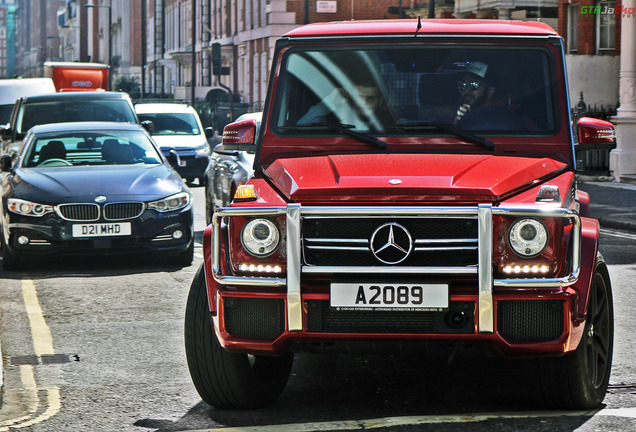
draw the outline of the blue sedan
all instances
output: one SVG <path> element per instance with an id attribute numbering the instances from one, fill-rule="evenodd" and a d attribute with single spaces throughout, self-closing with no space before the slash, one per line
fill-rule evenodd
<path id="1" fill-rule="evenodd" d="M 11 155 L 5 154 L 0 158 L 2 205 L 0 216 L 2 261 L 5 270 L 18 269 L 33 258 L 49 255 L 126 254 L 152 252 L 164 257 L 167 262 L 182 266 L 190 265 L 193 258 L 193 216 L 190 191 L 181 178 L 160 152 L 146 131 L 139 125 L 110 122 L 78 122 L 35 126 L 28 133 L 19 151 Z"/>

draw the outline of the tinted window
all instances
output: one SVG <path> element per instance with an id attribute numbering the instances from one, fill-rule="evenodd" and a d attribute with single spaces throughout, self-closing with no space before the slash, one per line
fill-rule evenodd
<path id="1" fill-rule="evenodd" d="M 316 134 L 309 126 L 322 123 L 337 123 L 356 131 L 390 135 L 414 135 L 414 128 L 404 126 L 433 122 L 454 125 L 464 130 L 506 135 L 546 134 L 555 130 L 558 124 L 553 79 L 555 75 L 551 52 L 547 49 L 524 46 L 487 47 L 483 46 L 406 45 L 397 44 L 392 46 L 367 48 L 363 47 L 301 50 L 291 50 L 285 57 L 281 75 L 282 87 L 275 105 L 275 127 L 278 134 Z M 469 105 L 467 111 L 458 116 L 459 106 Z M 336 133 L 323 128 L 319 134 Z M 430 128 L 428 133 L 439 133 L 439 129 Z"/>
<path id="2" fill-rule="evenodd" d="M 139 121 L 144 121 L 149 120 L 153 122 L 154 126 L 154 130 L 153 135 L 199 135 L 201 132 L 196 118 L 193 114 L 183 113 L 147 113 L 143 114 L 138 114 Z"/>
<path id="3" fill-rule="evenodd" d="M 25 134 L 32 126 L 43 124 L 82 121 L 107 121 L 137 123 L 137 119 L 128 101 L 123 99 L 97 100 L 90 100 L 85 99 L 72 101 L 71 100 L 28 103 L 24 104 L 18 118 L 16 129 L 18 133 Z"/>

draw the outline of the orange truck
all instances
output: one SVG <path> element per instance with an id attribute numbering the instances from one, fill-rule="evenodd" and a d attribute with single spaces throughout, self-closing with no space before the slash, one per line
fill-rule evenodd
<path id="1" fill-rule="evenodd" d="M 108 76 L 110 66 L 106 64 L 83 62 L 44 62 L 44 69 L 45 77 L 50 77 L 53 81 L 57 92 L 78 91 L 103 91 L 108 90 Z"/>

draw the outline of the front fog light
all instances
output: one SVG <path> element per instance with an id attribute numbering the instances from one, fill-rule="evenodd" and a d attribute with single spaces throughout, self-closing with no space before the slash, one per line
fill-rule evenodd
<path id="1" fill-rule="evenodd" d="M 173 239 L 177 240 L 182 238 L 183 236 L 183 232 L 181 230 L 177 229 L 172 234 Z"/>
<path id="2" fill-rule="evenodd" d="M 260 257 L 268 256 L 274 252 L 278 246 L 280 238 L 279 232 L 275 224 L 269 220 L 265 219 L 253 219 L 244 226 L 241 235 L 241 242 L 246 251 L 253 256 Z"/>
<path id="3" fill-rule="evenodd" d="M 17 239 L 18 244 L 22 245 L 26 245 L 29 243 L 29 239 L 27 236 L 21 235 L 23 236 L 19 236 Z"/>
<path id="4" fill-rule="evenodd" d="M 522 219 L 515 222 L 510 228 L 508 236 L 510 245 L 515 253 L 522 257 L 533 257 L 542 253 L 547 245 L 548 239 L 547 231 L 543 223 L 535 219 Z"/>

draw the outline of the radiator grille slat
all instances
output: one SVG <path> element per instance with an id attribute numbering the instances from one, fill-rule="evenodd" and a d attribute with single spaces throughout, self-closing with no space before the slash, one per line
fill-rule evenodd
<path id="1" fill-rule="evenodd" d="M 411 218 L 342 218 L 335 219 L 327 218 L 308 218 L 303 220 L 303 256 L 306 264 L 312 266 L 370 266 L 385 265 L 374 256 L 372 250 L 371 239 L 375 231 L 384 224 L 392 222 L 404 227 L 411 236 L 413 250 L 408 258 L 400 262 L 396 266 L 441 267 L 461 267 L 476 266 L 478 257 L 477 242 L 478 229 L 476 218 L 409 217 Z"/>
<path id="2" fill-rule="evenodd" d="M 104 206 L 104 218 L 107 220 L 117 220 L 130 219 L 138 217 L 143 212 L 144 208 L 144 204 L 140 202 L 125 202 L 121 203 L 109 203 Z"/>
<path id="3" fill-rule="evenodd" d="M 78 204 L 61 204 L 58 206 L 59 212 L 62 218 L 71 221 L 95 221 L 99 219 L 100 215 L 100 210 L 98 204 L 84 203 Z"/>

